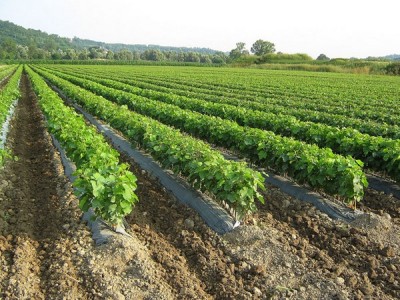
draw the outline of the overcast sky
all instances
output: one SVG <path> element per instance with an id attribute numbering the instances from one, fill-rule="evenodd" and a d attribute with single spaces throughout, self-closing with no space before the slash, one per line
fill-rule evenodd
<path id="1" fill-rule="evenodd" d="M 146 44 L 154 44 L 170 46 L 206 47 L 227 52 L 235 47 L 236 42 L 245 42 L 248 50 L 257 39 L 263 39 L 275 43 L 277 51 L 288 53 L 306 53 L 314 57 L 322 53 L 330 57 L 356 57 L 381 56 L 400 52 L 400 30 L 399 20 L 400 2 L 396 0 L 365 1 L 359 0 L 263 0 L 247 0 L 243 1 L 231 0 L 139 0 L 0 0 L 0 19 L 10 21 L 24 27 L 36 29 L 66 37 L 78 37 L 113 43 Z"/>

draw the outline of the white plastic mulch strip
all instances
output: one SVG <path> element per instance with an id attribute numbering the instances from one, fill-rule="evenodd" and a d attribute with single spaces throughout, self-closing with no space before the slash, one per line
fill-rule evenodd
<path id="1" fill-rule="evenodd" d="M 12 118 L 14 114 L 16 106 L 17 106 L 18 100 L 14 100 L 12 104 L 10 106 L 8 114 L 6 119 L 3 124 L 1 129 L 0 142 L 0 149 L 4 149 L 7 137 L 9 130 L 9 125 Z"/>

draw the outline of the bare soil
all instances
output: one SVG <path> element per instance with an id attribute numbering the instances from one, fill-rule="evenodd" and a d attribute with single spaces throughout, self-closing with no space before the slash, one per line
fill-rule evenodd
<path id="1" fill-rule="evenodd" d="M 28 79 L 24 74 L 21 83 L 22 97 L 11 125 L 8 145 L 19 161 L 9 161 L 0 174 L 0 298 L 9 299 L 400 299 L 399 218 L 399 200 L 368 189 L 365 203 L 362 209 L 369 212 L 369 217 L 347 224 L 332 220 L 311 206 L 294 199 L 269 186 L 265 196 L 267 205 L 259 206 L 258 212 L 246 220 L 244 225 L 223 236 L 218 236 L 207 227 L 195 212 L 179 203 L 133 162 L 126 158 L 138 178 L 138 194 L 140 201 L 128 218 L 130 238 L 118 235 L 107 244 L 96 247 L 85 224 L 81 220 L 81 214 L 70 184 L 64 176 L 58 153 L 53 147 Z"/>

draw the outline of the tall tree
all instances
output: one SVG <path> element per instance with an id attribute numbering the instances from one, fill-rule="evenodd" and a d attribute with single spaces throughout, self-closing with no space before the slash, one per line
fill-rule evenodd
<path id="1" fill-rule="evenodd" d="M 151 49 L 149 49 L 145 51 L 141 54 L 141 59 L 145 60 L 154 61 L 161 61 L 165 59 L 164 54 L 159 50 Z"/>
<path id="2" fill-rule="evenodd" d="M 0 47 L 0 49 L 3 53 L 3 55 L 2 55 L 4 58 L 13 59 L 17 56 L 17 46 L 16 42 L 12 39 L 10 38 L 6 38 L 1 42 Z"/>
<path id="3" fill-rule="evenodd" d="M 236 48 L 231 50 L 229 55 L 231 59 L 236 59 L 243 55 L 248 53 L 248 52 L 245 48 L 245 43 L 243 42 L 239 42 L 237 43 L 236 44 Z"/>
<path id="4" fill-rule="evenodd" d="M 259 39 L 252 45 L 251 52 L 255 54 L 256 55 L 261 56 L 265 54 L 272 53 L 276 52 L 274 43 L 267 41 L 266 41 Z"/>
<path id="5" fill-rule="evenodd" d="M 320 60 L 325 61 L 326 60 L 330 60 L 329 57 L 328 57 L 324 54 L 320 54 L 317 58 L 316 60 Z"/>

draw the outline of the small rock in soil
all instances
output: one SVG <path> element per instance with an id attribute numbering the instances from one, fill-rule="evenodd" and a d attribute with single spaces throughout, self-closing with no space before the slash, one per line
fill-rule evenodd
<path id="1" fill-rule="evenodd" d="M 266 273 L 266 271 L 265 266 L 259 265 L 255 265 L 257 266 L 253 266 L 251 270 L 252 273 L 258 275 L 256 274 L 265 275 Z"/>
<path id="2" fill-rule="evenodd" d="M 393 248 L 389 246 L 388 246 L 384 248 L 383 247 L 382 254 L 383 255 L 387 257 L 394 257 L 395 255 Z"/>
<path id="3" fill-rule="evenodd" d="M 290 205 L 290 201 L 286 199 L 284 200 L 283 200 L 281 204 L 284 209 L 288 208 Z"/>
<path id="4" fill-rule="evenodd" d="M 360 288 L 363 294 L 366 295 L 371 295 L 373 292 L 373 287 L 369 284 L 367 284 L 365 285 Z"/>
<path id="5" fill-rule="evenodd" d="M 194 221 L 189 218 L 187 219 L 185 219 L 184 223 L 185 227 L 189 229 L 193 229 L 194 227 Z"/>
<path id="6" fill-rule="evenodd" d="M 336 283 L 340 285 L 344 284 L 345 281 L 344 278 L 340 277 L 337 277 L 335 281 L 336 281 Z"/>
<path id="7" fill-rule="evenodd" d="M 390 214 L 386 213 L 383 213 L 382 217 L 388 220 L 391 220 L 391 218 Z"/>
<path id="8" fill-rule="evenodd" d="M 253 293 L 254 295 L 258 297 L 261 297 L 262 296 L 262 292 L 259 288 L 255 287 L 254 286 Z"/>

